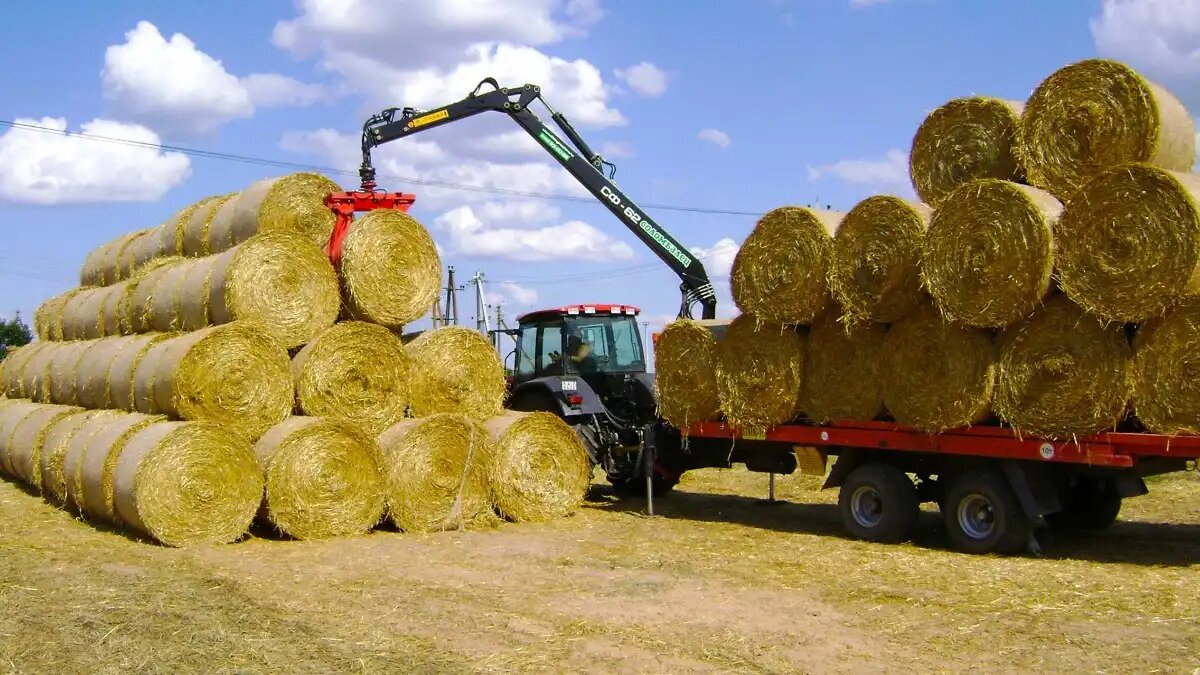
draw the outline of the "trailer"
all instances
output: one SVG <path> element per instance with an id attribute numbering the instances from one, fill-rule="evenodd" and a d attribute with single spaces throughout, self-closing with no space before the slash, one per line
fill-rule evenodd
<path id="1" fill-rule="evenodd" d="M 1106 432 L 1083 438 L 1061 441 L 1024 436 L 1005 426 L 975 426 L 934 434 L 891 422 L 848 421 L 824 425 L 790 424 L 774 427 L 761 436 L 749 437 L 721 422 L 696 423 L 683 431 L 680 444 L 660 444 L 646 460 L 660 479 L 677 479 L 685 470 L 743 463 L 752 471 L 789 475 L 802 466 L 809 473 L 826 473 L 828 457 L 836 458 L 822 488 L 839 488 L 839 507 L 845 528 L 855 537 L 871 541 L 894 543 L 911 538 L 922 503 L 937 503 L 954 547 L 970 553 L 1013 553 L 1027 548 L 1036 551 L 1035 526 L 1041 524 L 1064 530 L 1103 530 L 1116 520 L 1123 499 L 1147 494 L 1146 477 L 1178 471 L 1196 470 L 1200 452 L 1200 437 L 1168 437 L 1149 433 Z"/>

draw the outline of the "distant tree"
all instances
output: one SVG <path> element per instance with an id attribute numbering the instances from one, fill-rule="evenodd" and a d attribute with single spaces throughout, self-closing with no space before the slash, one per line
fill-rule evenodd
<path id="1" fill-rule="evenodd" d="M 34 339 L 30 328 L 17 313 L 11 320 L 0 320 L 0 360 L 4 359 L 10 349 L 28 344 Z"/>

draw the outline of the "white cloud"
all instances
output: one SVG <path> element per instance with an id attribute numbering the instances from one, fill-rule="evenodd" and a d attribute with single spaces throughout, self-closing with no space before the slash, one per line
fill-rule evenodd
<path id="1" fill-rule="evenodd" d="M 719 240 L 710 248 L 694 247 L 690 249 L 703 263 L 711 279 L 727 279 L 730 275 L 732 265 L 740 247 L 732 238 L 725 237 Z"/>
<path id="2" fill-rule="evenodd" d="M 807 168 L 808 179 L 813 181 L 832 176 L 849 183 L 894 186 L 909 186 L 908 159 L 907 153 L 899 149 L 891 149 L 880 159 L 847 159 L 830 164 Z"/>
<path id="3" fill-rule="evenodd" d="M 318 157 L 342 170 L 357 171 L 361 162 L 361 140 L 358 134 L 343 133 L 333 129 L 324 128 L 310 131 L 291 131 L 283 134 L 278 145 L 281 149 L 300 154 Z M 445 161 L 448 157 L 443 148 L 435 142 L 412 139 L 405 140 L 376 148 L 372 155 L 373 163 L 380 172 L 416 178 L 415 166 Z"/>
<path id="4" fill-rule="evenodd" d="M 728 134 L 718 129 L 712 128 L 708 128 L 700 131 L 696 136 L 700 139 L 712 143 L 722 149 L 727 149 L 732 143 L 731 139 Z"/>
<path id="5" fill-rule="evenodd" d="M 278 75 L 258 74 L 241 79 L 228 72 L 220 61 L 203 52 L 185 35 L 176 32 L 167 40 L 153 23 L 141 21 L 125 35 L 125 43 L 107 47 L 101 78 L 104 97 L 123 115 L 146 124 L 166 134 L 187 136 L 209 134 L 228 121 L 252 116 L 256 105 L 306 105 L 320 99 L 321 88 Z"/>
<path id="6" fill-rule="evenodd" d="M 607 159 L 616 159 L 629 158 L 634 156 L 633 148 L 628 143 L 617 141 L 605 142 L 601 144 L 599 151 L 600 154 Z"/>
<path id="7" fill-rule="evenodd" d="M 190 162 L 186 155 L 173 152 L 163 153 L 159 147 L 160 139 L 153 131 L 140 126 L 99 119 L 81 125 L 80 131 L 87 134 L 148 144 L 138 146 L 83 138 L 67 132 L 67 122 L 64 118 L 18 119 L 16 123 L 52 128 L 62 133 L 44 132 L 14 128 L 0 136 L 0 198 L 11 201 L 40 204 L 153 201 L 160 199 L 169 189 L 183 182 L 190 174 Z"/>
<path id="8" fill-rule="evenodd" d="M 1090 20 L 1090 27 L 1098 52 L 1103 55 L 1127 61 L 1151 75 L 1168 79 L 1200 77 L 1200 0 L 1104 0 L 1100 16 Z"/>
<path id="9" fill-rule="evenodd" d="M 668 74 L 650 62 L 642 62 L 625 69 L 616 69 L 614 73 L 618 79 L 623 81 L 638 94 L 649 97 L 656 97 L 662 95 L 667 90 Z"/>
<path id="10" fill-rule="evenodd" d="M 486 156 L 499 158 L 530 157 L 545 157 L 546 150 L 539 144 L 526 132 L 522 128 L 498 133 L 490 134 L 470 140 L 470 149 Z"/>
<path id="11" fill-rule="evenodd" d="M 479 205 L 480 217 L 487 222 L 498 222 L 507 224 L 524 225 L 552 222 L 561 218 L 561 210 L 550 202 L 543 200 L 508 200 L 506 201 L 488 201 Z"/>
<path id="12" fill-rule="evenodd" d="M 435 219 L 437 229 L 447 234 L 452 252 L 470 256 L 525 262 L 539 262 L 569 260 L 625 260 L 633 258 L 633 251 L 627 244 L 616 240 L 587 223 L 573 220 L 560 224 L 533 229 L 502 227 L 494 227 L 481 221 L 471 206 L 460 206 Z"/>
<path id="13" fill-rule="evenodd" d="M 502 281 L 492 287 L 492 296 L 499 304 L 513 304 L 526 307 L 534 305 L 539 300 L 539 295 L 536 290 L 511 281 Z"/>

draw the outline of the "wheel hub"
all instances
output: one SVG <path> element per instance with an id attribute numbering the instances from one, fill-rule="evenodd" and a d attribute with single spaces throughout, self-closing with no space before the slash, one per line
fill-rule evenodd
<path id="1" fill-rule="evenodd" d="M 957 517 L 960 527 L 965 534 L 973 539 L 981 540 L 989 537 L 995 531 L 995 510 L 991 501 L 982 495 L 970 495 L 962 500 L 959 504 Z"/>
<path id="2" fill-rule="evenodd" d="M 873 528 L 878 526 L 883 518 L 883 502 L 877 490 L 873 487 L 864 485 L 859 487 L 853 494 L 851 500 L 851 512 L 856 522 L 866 528 Z"/>

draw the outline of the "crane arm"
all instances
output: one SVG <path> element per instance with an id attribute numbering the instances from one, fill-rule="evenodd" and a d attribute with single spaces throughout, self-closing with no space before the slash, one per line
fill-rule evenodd
<path id="1" fill-rule="evenodd" d="M 391 108 L 371 117 L 364 125 L 362 140 L 363 161 L 360 170 L 364 190 L 373 190 L 375 186 L 375 171 L 371 163 L 371 151 L 376 146 L 488 111 L 505 112 L 532 137 L 587 190 L 680 277 L 682 300 L 679 317 L 691 318 L 692 305 L 700 303 L 704 319 L 715 319 L 716 299 L 712 285 L 700 260 L 649 216 L 613 183 L 615 168 L 592 150 L 564 116 L 550 108 L 540 96 L 540 87 L 530 84 L 515 88 L 501 88 L 493 78 L 486 78 L 464 99 L 433 110 L 421 111 L 411 108 Z M 550 111 L 553 120 L 570 142 L 563 141 L 529 109 L 529 105 L 539 99 Z M 491 85 L 492 89 L 483 92 L 484 85 Z"/>

